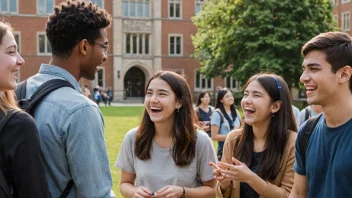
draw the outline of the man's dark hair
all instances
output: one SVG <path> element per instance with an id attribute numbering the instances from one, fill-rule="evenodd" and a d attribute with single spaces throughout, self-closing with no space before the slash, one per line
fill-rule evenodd
<path id="1" fill-rule="evenodd" d="M 86 2 L 81 0 L 68 0 L 58 5 L 54 9 L 54 13 L 50 15 L 47 23 L 46 30 L 46 34 L 52 48 L 52 54 L 67 59 L 72 53 L 72 49 L 83 39 L 87 39 L 93 45 L 93 41 L 100 37 L 100 30 L 103 28 L 109 27 L 112 19 L 110 14 L 105 11 L 101 9 L 96 5 L 90 2 Z"/>
<path id="2" fill-rule="evenodd" d="M 352 39 L 347 33 L 339 32 L 328 32 L 320 34 L 316 36 L 306 43 L 302 48 L 301 54 L 304 58 L 310 51 L 316 50 L 319 51 L 324 52 L 326 56 L 326 60 L 332 67 L 332 72 L 335 73 L 341 68 L 347 66 L 352 66 Z M 349 86 L 352 93 L 352 82 L 350 79 L 350 84 Z"/>

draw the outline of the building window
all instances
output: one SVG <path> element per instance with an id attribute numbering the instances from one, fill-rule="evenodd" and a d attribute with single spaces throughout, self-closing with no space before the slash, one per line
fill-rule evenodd
<path id="1" fill-rule="evenodd" d="M 37 0 L 37 14 L 49 14 L 53 12 L 53 10 L 55 3 L 54 5 L 54 0 Z"/>
<path id="2" fill-rule="evenodd" d="M 345 12 L 341 14 L 342 16 L 341 20 L 342 26 L 342 30 L 345 31 L 349 31 L 350 29 L 350 12 Z"/>
<path id="3" fill-rule="evenodd" d="M 1 0 L 0 9 L 2 13 L 18 13 L 18 9 L 17 6 L 18 2 L 17 1 L 19 0 Z"/>
<path id="4" fill-rule="evenodd" d="M 171 18 L 180 19 L 181 17 L 181 0 L 169 0 L 169 18 Z"/>
<path id="5" fill-rule="evenodd" d="M 195 3 L 195 14 L 196 14 L 201 11 L 203 3 L 204 3 L 204 0 L 196 0 Z"/>
<path id="6" fill-rule="evenodd" d="M 338 0 L 331 0 L 333 6 L 337 6 L 338 4 Z"/>
<path id="7" fill-rule="evenodd" d="M 142 18 L 149 17 L 150 13 L 149 12 L 150 7 L 149 0 L 123 0 L 123 6 L 122 4 L 123 12 L 123 16 L 128 17 L 135 17 Z"/>
<path id="8" fill-rule="evenodd" d="M 13 32 L 14 38 L 17 44 L 17 50 L 20 54 L 21 50 L 20 51 L 21 48 L 21 44 L 20 33 L 18 32 Z"/>
<path id="9" fill-rule="evenodd" d="M 232 90 L 233 91 L 239 91 L 240 89 L 240 85 L 239 81 L 236 80 L 232 77 L 227 77 L 224 79 L 225 83 L 225 87 L 226 87 Z"/>
<path id="10" fill-rule="evenodd" d="M 333 15 L 334 22 L 335 20 L 337 24 L 339 24 L 338 17 L 338 15 Z"/>
<path id="11" fill-rule="evenodd" d="M 104 67 L 98 66 L 97 69 L 98 67 L 98 71 L 95 75 L 95 86 L 105 87 L 105 69 Z"/>
<path id="12" fill-rule="evenodd" d="M 45 34 L 46 33 L 38 33 L 38 54 L 43 55 L 51 55 L 52 51 L 50 44 Z"/>
<path id="13" fill-rule="evenodd" d="M 347 3 L 351 1 L 352 0 L 342 0 L 342 3 Z"/>
<path id="14" fill-rule="evenodd" d="M 125 36 L 125 47 L 126 45 L 125 52 L 127 54 L 146 55 L 148 55 L 150 50 L 149 48 L 150 44 L 150 35 L 148 34 L 137 34 L 127 33 Z"/>
<path id="15" fill-rule="evenodd" d="M 181 56 L 183 54 L 182 47 L 183 47 L 182 40 L 182 36 L 180 35 L 169 35 L 169 55 L 174 56 Z"/>
<path id="16" fill-rule="evenodd" d="M 203 90 L 203 89 L 207 90 L 212 89 L 212 79 L 208 79 L 203 76 L 198 69 L 195 74 L 196 77 L 195 78 L 196 83 L 195 84 L 195 89 L 199 90 Z"/>
<path id="17" fill-rule="evenodd" d="M 104 1 L 102 0 L 90 0 L 91 2 L 97 5 L 98 5 L 99 8 L 104 8 Z"/>

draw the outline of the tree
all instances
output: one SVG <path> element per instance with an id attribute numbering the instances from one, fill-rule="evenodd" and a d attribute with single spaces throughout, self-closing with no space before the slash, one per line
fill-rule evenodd
<path id="1" fill-rule="evenodd" d="M 251 75 L 260 72 L 274 72 L 284 77 L 289 86 L 298 84 L 301 71 L 302 58 L 300 52 L 302 46 L 306 42 L 318 34 L 336 29 L 336 22 L 333 21 L 332 12 L 333 7 L 330 0 L 208 0 L 204 5 L 203 10 L 194 17 L 193 21 L 197 28 L 197 32 L 192 38 L 195 49 L 193 56 L 201 63 L 201 72 L 210 78 L 220 75 L 224 77 L 227 76 L 232 76 L 244 83 Z"/>

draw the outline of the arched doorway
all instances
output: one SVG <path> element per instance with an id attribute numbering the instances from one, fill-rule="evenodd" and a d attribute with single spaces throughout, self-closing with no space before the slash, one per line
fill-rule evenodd
<path id="1" fill-rule="evenodd" d="M 134 66 L 128 70 L 124 78 L 124 82 L 125 96 L 128 97 L 143 97 L 144 95 L 145 79 L 145 75 L 143 71 L 137 67 Z"/>

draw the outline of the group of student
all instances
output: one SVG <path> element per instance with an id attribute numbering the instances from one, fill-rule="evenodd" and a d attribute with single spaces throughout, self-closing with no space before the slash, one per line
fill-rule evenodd
<path id="1" fill-rule="evenodd" d="M 194 111 L 191 91 L 185 78 L 175 72 L 161 71 L 152 76 L 146 84 L 143 117 L 138 127 L 130 130 L 125 136 L 115 166 L 121 170 L 120 191 L 123 197 L 140 198 L 163 197 L 181 198 L 232 197 L 263 197 L 267 198 L 286 197 L 352 197 L 352 191 L 348 188 L 352 182 L 349 172 L 352 168 L 351 152 L 352 108 L 352 40 L 349 35 L 339 32 L 327 32 L 313 38 L 302 47 L 303 72 L 299 80 L 305 85 L 308 104 L 320 105 L 323 112 L 308 140 L 307 147 L 302 146 L 306 122 L 298 130 L 292 107 L 288 85 L 280 76 L 270 73 L 257 73 L 245 83 L 241 107 L 244 113 L 243 122 L 234 106 L 234 99 L 230 89 L 222 89 L 218 92 L 215 110 L 207 106 L 210 95 L 206 93 L 200 97 L 198 108 Z M 93 81 L 97 66 L 107 60 L 108 42 L 105 29 L 111 24 L 111 15 L 91 3 L 77 0 L 68 0 L 54 8 L 46 27 L 47 36 L 52 48 L 52 56 L 49 64 L 42 64 L 38 73 L 27 80 L 26 94 L 28 98 L 44 83 L 53 79 L 61 79 L 70 82 L 73 88 L 65 87 L 55 90 L 46 97 L 35 110 L 34 118 L 17 108 L 13 92 L 16 87 L 16 73 L 24 61 L 17 51 L 17 46 L 9 24 L 0 21 L 0 117 L 11 119 L 0 133 L 0 164 L 1 172 L 9 185 L 13 197 L 112 197 L 112 182 L 105 142 L 103 117 L 96 103 L 84 96 L 78 82 L 83 77 Z M 218 152 L 215 152 L 212 139 L 218 141 Z M 202 121 L 198 122 L 197 115 Z"/>
<path id="2" fill-rule="evenodd" d="M 234 100 L 231 91 L 225 88 L 218 92 L 215 110 L 209 106 L 210 94 L 202 91 L 197 101 L 197 107 L 194 112 L 189 86 L 183 77 L 173 72 L 163 71 L 153 76 L 146 85 L 145 109 L 141 124 L 127 133 L 115 165 L 121 170 L 120 192 L 125 197 L 227 197 L 235 198 L 246 197 L 250 198 L 259 197 L 271 198 L 282 197 L 352 197 L 352 191 L 348 188 L 352 181 L 349 173 L 352 168 L 351 152 L 352 126 L 352 84 L 351 80 L 352 70 L 352 39 L 348 34 L 339 32 L 330 32 L 316 35 L 302 47 L 303 71 L 300 80 L 305 85 L 309 107 L 298 114 L 305 120 L 310 119 L 302 124 L 297 122 L 293 111 L 290 92 L 287 84 L 280 76 L 270 73 L 259 73 L 252 76 L 245 85 L 241 106 L 244 113 L 243 123 L 241 126 L 240 117 L 233 104 Z M 307 138 L 306 125 L 314 120 L 317 122 Z M 218 142 L 219 148 L 216 154 L 210 137 Z M 314 117 L 319 111 L 324 112 L 318 117 Z"/>

